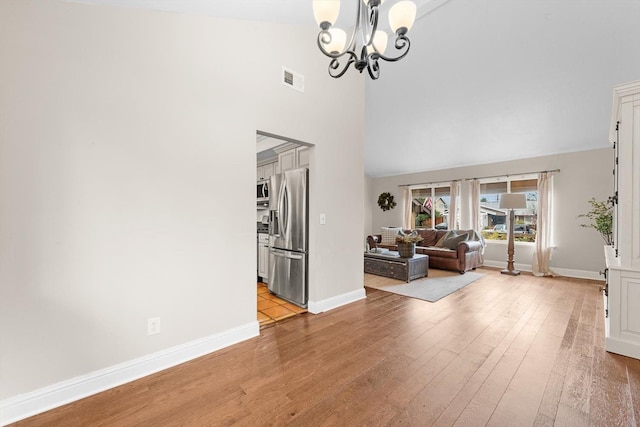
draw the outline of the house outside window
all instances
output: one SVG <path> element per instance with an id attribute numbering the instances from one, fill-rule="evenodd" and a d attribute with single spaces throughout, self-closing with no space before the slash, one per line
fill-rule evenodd
<path id="1" fill-rule="evenodd" d="M 537 177 L 532 175 L 525 175 L 516 177 L 506 177 L 492 178 L 488 180 L 481 180 L 481 197 L 480 204 L 482 228 L 481 233 L 485 240 L 494 241 L 507 240 L 508 222 L 508 213 L 499 208 L 500 202 L 500 195 L 504 193 L 525 193 L 527 202 L 527 209 L 515 209 L 514 238 L 515 242 L 535 242 L 538 205 Z"/>
<path id="2" fill-rule="evenodd" d="M 450 185 L 440 184 L 423 188 L 412 189 L 412 218 L 411 220 L 412 228 L 433 228 L 445 230 L 449 229 L 448 220 L 450 197 Z"/>

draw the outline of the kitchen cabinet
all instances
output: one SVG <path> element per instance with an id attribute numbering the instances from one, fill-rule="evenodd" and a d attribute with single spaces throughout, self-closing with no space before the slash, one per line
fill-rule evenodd
<path id="1" fill-rule="evenodd" d="M 298 168 L 305 167 L 309 167 L 309 147 L 305 146 L 303 146 L 295 149 L 296 155 L 296 160 L 297 166 Z"/>
<path id="2" fill-rule="evenodd" d="M 268 238 L 268 234 L 258 233 L 258 276 L 262 277 L 262 282 L 268 283 L 269 255 Z"/>
<path id="3" fill-rule="evenodd" d="M 640 169 L 640 81 L 614 87 L 613 107 L 610 138 L 614 145 L 615 154 L 614 169 L 614 210 L 613 219 L 614 245 L 605 247 L 606 275 L 606 283 L 604 295 L 605 311 L 605 350 L 640 360 L 640 177 L 637 173 Z"/>
<path id="4" fill-rule="evenodd" d="M 257 180 L 263 180 L 268 179 L 273 175 L 276 173 L 275 170 L 275 163 L 266 163 L 268 164 L 261 165 L 257 167 L 257 175 L 256 173 Z"/>
<path id="5" fill-rule="evenodd" d="M 281 153 L 278 156 L 278 162 L 280 166 L 280 173 L 291 170 L 296 169 L 296 157 L 295 148 Z"/>
<path id="6" fill-rule="evenodd" d="M 305 146 L 301 146 L 278 154 L 278 163 L 280 170 L 279 172 L 284 172 L 286 171 L 304 167 L 309 167 L 309 147 Z"/>

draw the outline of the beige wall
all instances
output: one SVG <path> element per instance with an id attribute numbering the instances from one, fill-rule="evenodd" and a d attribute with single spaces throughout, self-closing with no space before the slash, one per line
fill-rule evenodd
<path id="1" fill-rule="evenodd" d="M 363 131 L 364 78 L 353 72 L 336 81 L 327 75 L 327 61 L 315 48 L 315 28 L 253 23 L 148 11 L 80 5 L 55 1 L 7 0 L 0 2 L 0 331 L 0 400 L 245 325 L 256 321 L 255 270 L 255 136 L 258 129 L 314 144 L 311 168 L 310 299 L 317 302 L 362 289 Z M 279 83 L 283 64 L 305 76 L 306 91 L 302 94 Z M 147 337 L 147 317 L 162 318 L 162 334 Z M 327 225 L 317 225 L 320 212 L 327 214 Z"/>
<path id="2" fill-rule="evenodd" d="M 612 193 L 612 149 L 600 149 L 579 152 L 474 166 L 373 179 L 372 192 L 370 199 L 373 220 L 371 231 L 377 231 L 383 226 L 398 226 L 402 224 L 402 193 L 398 185 L 433 182 L 498 175 L 513 175 L 544 170 L 561 169 L 554 177 L 555 195 L 554 239 L 556 248 L 553 254 L 551 265 L 561 270 L 563 274 L 581 277 L 598 277 L 597 272 L 604 268 L 603 241 L 595 230 L 579 227 L 580 220 L 575 217 L 589 209 L 587 202 L 591 197 L 604 201 Z M 502 243 L 490 243 L 485 250 L 485 260 L 488 265 L 506 265 L 506 245 Z M 517 244 L 515 251 L 515 262 L 525 268 L 530 268 L 533 252 L 532 245 Z M 392 192 L 398 202 L 398 207 L 384 213 L 377 205 L 377 196 L 384 191 Z"/>
<path id="3" fill-rule="evenodd" d="M 373 191 L 373 184 L 374 180 L 370 177 L 365 175 L 365 185 L 364 196 L 365 200 L 364 207 L 364 223 L 363 246 L 366 238 L 371 232 L 373 228 L 373 206 L 371 202 L 374 196 Z M 376 198 L 377 201 L 377 195 Z"/>

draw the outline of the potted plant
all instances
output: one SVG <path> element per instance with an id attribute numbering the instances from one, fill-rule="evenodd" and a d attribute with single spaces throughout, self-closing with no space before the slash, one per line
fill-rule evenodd
<path id="1" fill-rule="evenodd" d="M 591 222 L 588 224 L 580 224 L 581 227 L 593 228 L 600 233 L 606 245 L 613 245 L 613 200 L 610 196 L 606 201 L 597 201 L 593 197 L 587 202 L 591 205 L 591 209 L 585 214 L 578 215 L 578 218 L 588 218 Z"/>
<path id="2" fill-rule="evenodd" d="M 412 258 L 415 254 L 415 245 L 424 239 L 415 231 L 411 233 L 407 234 L 402 233 L 396 237 L 396 243 L 398 247 L 398 252 L 402 258 Z"/>

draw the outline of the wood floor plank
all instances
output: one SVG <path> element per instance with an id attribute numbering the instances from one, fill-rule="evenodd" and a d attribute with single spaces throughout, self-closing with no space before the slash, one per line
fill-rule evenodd
<path id="1" fill-rule="evenodd" d="M 602 298 L 596 282 L 563 278 L 539 278 L 524 274 L 516 277 L 501 275 L 497 269 L 482 268 L 484 277 L 433 304 L 366 287 L 368 298 L 318 315 L 302 314 L 263 329 L 260 336 L 181 365 L 16 423 L 21 426 L 130 426 L 149 425 L 214 426 L 243 425 L 344 426 L 360 425 L 373 426 L 397 425 L 420 426 L 550 425 L 635 426 L 640 416 L 640 361 L 605 352 Z M 390 279 L 365 274 L 365 282 L 397 283 Z"/>
<path id="2" fill-rule="evenodd" d="M 632 403 L 632 406 L 634 410 L 634 417 L 636 422 L 640 422 L 640 360 L 626 358 L 627 376 L 629 384 Z"/>
<path id="3" fill-rule="evenodd" d="M 548 302 L 544 302 L 537 306 L 532 314 L 521 327 L 515 330 L 516 335 L 508 343 L 508 347 L 503 351 L 500 359 L 492 371 L 457 420 L 455 425 L 468 425 L 472 422 L 482 421 L 483 425 L 489 420 L 495 409 L 501 401 L 511 382 L 528 352 L 540 329 L 545 322 L 549 314 L 551 306 Z"/>
<path id="4" fill-rule="evenodd" d="M 498 336 L 502 337 L 499 343 L 495 345 L 494 349 L 490 355 L 465 386 L 436 421 L 436 425 L 453 425 L 458 419 L 487 378 L 495 368 L 513 341 L 535 313 L 538 312 L 539 304 L 545 294 L 541 291 L 537 297 L 528 308 L 516 322 L 512 320 L 507 321 L 507 317 L 503 317 L 488 329 L 484 334 L 478 337 L 478 340 L 487 344 L 491 344 L 494 338 Z M 485 417 L 477 417 L 474 415 L 476 406 L 472 405 L 466 421 L 463 423 L 468 425 L 471 420 L 476 422 Z M 491 412 L 487 412 L 485 420 L 489 418 Z M 490 336 L 490 340 L 486 341 L 484 335 Z M 460 421 L 465 421 L 464 416 Z M 507 333 L 501 333 L 503 329 Z"/>

